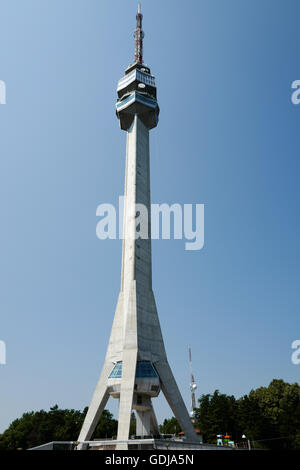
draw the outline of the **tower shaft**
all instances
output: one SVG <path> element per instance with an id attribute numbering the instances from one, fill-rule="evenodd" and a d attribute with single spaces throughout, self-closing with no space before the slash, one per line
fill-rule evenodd
<path id="1" fill-rule="evenodd" d="M 135 280 L 145 288 L 152 289 L 151 233 L 151 206 L 150 199 L 149 130 L 138 117 L 138 114 L 135 114 L 132 124 L 127 133 L 126 152 L 126 169 L 124 199 L 123 234 L 122 263 L 121 290 L 128 290 L 128 286 L 131 281 Z"/>

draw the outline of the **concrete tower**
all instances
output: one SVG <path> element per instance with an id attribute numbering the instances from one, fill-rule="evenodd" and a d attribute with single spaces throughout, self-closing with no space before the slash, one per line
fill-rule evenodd
<path id="1" fill-rule="evenodd" d="M 156 95 L 155 79 L 150 70 L 143 62 L 143 45 L 142 16 L 139 4 L 136 17 L 137 27 L 134 34 L 135 40 L 135 52 L 134 63 L 125 70 L 125 76 L 118 82 L 116 111 L 121 128 L 127 132 L 124 217 L 122 259 L 121 290 L 119 296 L 107 351 L 101 374 L 78 439 L 81 443 L 90 439 L 109 397 L 119 398 L 117 449 L 127 449 L 132 410 L 136 411 L 137 423 L 136 436 L 158 435 L 159 431 L 151 399 L 157 397 L 161 389 L 183 430 L 188 441 L 195 442 L 197 438 L 188 413 L 168 362 L 165 349 L 152 288 L 151 233 L 149 147 L 149 130 L 157 126 L 159 113 Z M 141 220 L 144 230 L 143 237 L 137 219 Z M 148 210 L 143 211 L 141 205 Z"/>

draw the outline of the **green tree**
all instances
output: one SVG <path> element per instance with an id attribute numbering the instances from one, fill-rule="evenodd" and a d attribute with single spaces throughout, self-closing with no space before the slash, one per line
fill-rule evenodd
<path id="1" fill-rule="evenodd" d="M 275 379 L 266 387 L 261 387 L 249 393 L 249 400 L 256 403 L 259 411 L 258 413 L 259 421 L 254 422 L 255 430 L 249 429 L 249 433 L 253 433 L 253 440 L 261 441 L 256 444 L 272 449 L 300 449 L 299 443 L 300 437 L 300 387 L 298 383 L 291 384 L 287 383 L 282 380 Z"/>
<path id="2" fill-rule="evenodd" d="M 47 412 L 43 410 L 33 412 L 24 413 L 21 418 L 14 420 L 6 431 L 0 437 L 0 450 L 15 450 L 19 448 L 26 449 L 53 441 L 69 441 L 76 440 L 79 434 L 87 409 L 82 412 L 77 410 L 60 409 L 56 404 Z M 109 411 L 104 410 L 99 423 L 94 433 L 95 437 L 102 438 L 116 436 L 117 421 L 113 419 L 112 415 Z"/>
<path id="3" fill-rule="evenodd" d="M 216 390 L 213 395 L 209 394 L 201 396 L 199 400 L 199 408 L 196 409 L 195 414 L 195 423 L 197 428 L 199 428 L 200 432 L 203 436 L 204 442 L 212 443 L 216 443 L 216 438 L 217 434 L 223 434 L 228 433 L 235 439 L 236 439 L 240 431 L 238 424 L 237 415 L 238 407 L 237 402 L 234 396 L 229 396 L 224 394 L 220 394 L 219 390 Z"/>
<path id="4" fill-rule="evenodd" d="M 298 383 L 290 384 L 281 380 L 275 379 L 266 387 L 261 387 L 255 390 L 237 400 L 232 396 L 225 395 L 216 390 L 213 395 L 202 395 L 199 401 L 199 406 L 195 414 L 196 425 L 204 436 L 204 441 L 214 443 L 218 434 L 229 433 L 236 442 L 240 442 L 242 434 L 246 434 L 247 438 L 252 441 L 252 445 L 258 448 L 277 449 L 300 449 L 300 387 Z"/>
<path id="5" fill-rule="evenodd" d="M 129 436 L 135 435 L 136 433 L 136 417 L 133 411 L 131 414 L 131 418 L 130 427 Z"/>
<path id="6" fill-rule="evenodd" d="M 117 435 L 117 428 L 118 424 L 117 420 L 113 419 L 113 415 L 108 410 L 104 410 L 102 413 L 99 423 L 96 428 L 92 436 L 94 439 L 107 438 L 113 437 Z M 86 410 L 87 412 L 87 407 Z"/>
<path id="7" fill-rule="evenodd" d="M 165 419 L 162 425 L 159 426 L 160 432 L 163 434 L 179 434 L 177 433 L 181 432 L 181 428 L 176 418 L 174 417 L 173 417 L 169 419 Z"/>

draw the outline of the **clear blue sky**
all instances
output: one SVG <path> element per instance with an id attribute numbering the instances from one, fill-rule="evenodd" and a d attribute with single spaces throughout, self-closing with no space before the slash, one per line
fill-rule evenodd
<path id="1" fill-rule="evenodd" d="M 200 252 L 184 251 L 184 241 L 153 241 L 153 284 L 168 356 L 184 398 L 189 406 L 188 344 L 192 347 L 195 377 L 198 384 L 198 394 L 213 392 L 216 388 L 238 397 L 277 378 L 292 382 L 299 380 L 300 366 L 291 365 L 291 341 L 300 338 L 299 311 L 300 252 L 299 193 L 299 140 L 300 108 L 291 104 L 291 82 L 300 78 L 299 45 L 300 3 L 296 0 L 196 0 L 187 2 L 171 0 L 143 0 L 142 5 L 145 32 L 144 57 L 156 77 L 161 113 L 159 127 L 151 132 L 152 202 L 205 203 L 205 246 Z M 102 366 L 120 285 L 121 241 L 99 241 L 95 235 L 97 205 L 104 202 L 116 203 L 124 188 L 125 137 L 115 116 L 116 84 L 133 57 L 133 36 L 137 0 L 2 0 L 0 8 L 0 78 L 7 84 L 7 104 L 0 106 L 1 135 L 0 184 L 1 223 L 0 306 L 0 339 L 7 343 L 7 366 L 0 366 L 0 432 L 25 411 L 47 409 L 55 403 L 62 407 L 81 409 L 89 403 Z M 159 420 L 172 415 L 162 396 L 155 404 Z M 115 413 L 116 405 L 110 401 L 110 409 Z"/>

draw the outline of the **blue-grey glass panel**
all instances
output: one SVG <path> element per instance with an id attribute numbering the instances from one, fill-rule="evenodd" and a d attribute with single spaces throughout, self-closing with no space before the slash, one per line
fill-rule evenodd
<path id="1" fill-rule="evenodd" d="M 138 361 L 137 363 L 136 372 L 136 378 L 146 378 L 157 377 L 157 374 L 151 362 Z M 114 368 L 109 376 L 109 378 L 121 378 L 122 376 L 122 363 L 120 362 L 114 366 Z"/>

